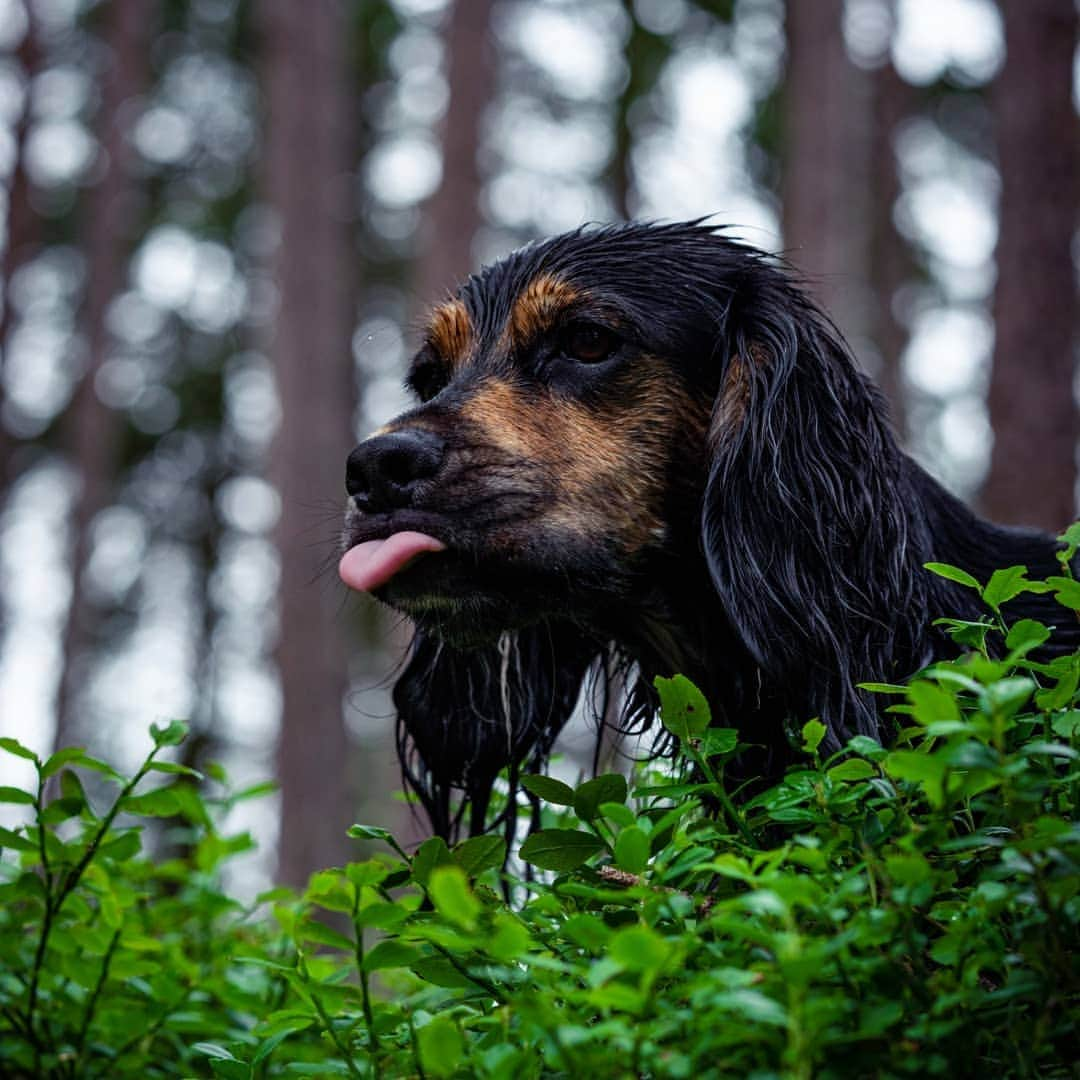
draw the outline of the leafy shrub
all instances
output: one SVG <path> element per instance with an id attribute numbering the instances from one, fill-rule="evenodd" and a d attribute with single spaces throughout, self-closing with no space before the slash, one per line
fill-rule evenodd
<path id="1" fill-rule="evenodd" d="M 1077 823 L 1080 653 L 1041 664 L 1027 658 L 1051 631 L 1030 619 L 1007 626 L 1001 606 L 1023 590 L 1054 591 L 1068 620 L 1080 611 L 1080 589 L 1063 561 L 1062 577 L 1030 583 L 1021 567 L 997 572 L 984 587 L 949 566 L 934 568 L 979 590 L 989 610 L 983 621 L 947 623 L 966 655 L 931 667 L 905 686 L 878 685 L 903 725 L 892 749 L 858 736 L 839 754 L 819 756 L 824 727 L 813 719 L 801 729 L 806 761 L 760 795 L 741 797 L 724 782 L 725 766 L 740 749 L 736 731 L 710 727 L 707 703 L 685 679 L 659 680 L 663 722 L 681 743 L 683 770 L 639 768 L 631 781 L 611 773 L 571 787 L 549 777 L 530 777 L 524 786 L 546 803 L 545 825 L 517 853 L 540 880 L 504 873 L 504 842 L 489 835 L 450 848 L 433 838 L 408 855 L 385 830 L 356 825 L 350 833 L 383 849 L 370 858 L 315 874 L 301 897 L 275 889 L 249 910 L 220 892 L 220 865 L 250 841 L 220 834 L 221 815 L 239 796 L 210 797 L 189 770 L 160 759 L 184 734 L 181 724 L 153 731 L 154 750 L 130 780 L 76 749 L 41 761 L 10 738 L 0 748 L 35 762 L 36 789 L 0 788 L 0 799 L 31 808 L 30 825 L 0 832 L 0 1075 L 13 1077 L 312 1076 L 529 1078 L 545 1076 L 760 1077 L 953 1075 L 1072 1076 L 1080 1004 L 1080 828 Z M 184 856 L 154 863 L 143 851 L 138 819 L 165 817 L 185 840 Z M 78 778 L 93 769 L 120 788 L 107 812 L 95 813 Z M 142 791 L 150 774 L 164 774 L 165 786 Z"/>

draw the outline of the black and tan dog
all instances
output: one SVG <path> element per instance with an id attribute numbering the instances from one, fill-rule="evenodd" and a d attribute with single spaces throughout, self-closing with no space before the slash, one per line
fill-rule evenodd
<path id="1" fill-rule="evenodd" d="M 994 568 L 1024 563 L 1034 576 L 1058 570 L 1053 540 L 1039 533 L 1000 528 L 976 518 L 898 448 L 878 392 L 857 369 L 842 338 L 778 262 L 701 224 L 617 226 L 579 231 L 527 247 L 466 281 L 455 297 L 435 309 L 408 378 L 420 404 L 360 444 L 349 457 L 343 579 L 412 617 L 417 629 L 412 655 L 395 688 L 401 760 L 439 833 L 481 829 L 496 774 L 540 767 L 588 677 L 609 678 L 614 659 L 631 681 L 625 720 L 646 724 L 653 710 L 652 675 L 683 672 L 705 691 L 718 718 L 766 751 L 760 767 L 777 768 L 785 758 L 789 723 L 820 715 L 832 747 L 856 732 L 879 735 L 882 719 L 858 681 L 900 679 L 951 648 L 932 620 L 941 615 L 978 617 L 975 595 L 922 569 L 930 560 L 957 564 L 984 581 Z M 1045 597 L 1017 599 L 1015 614 L 1057 619 L 1067 614 Z M 1059 636 L 1060 648 L 1076 647 L 1076 625 Z"/>

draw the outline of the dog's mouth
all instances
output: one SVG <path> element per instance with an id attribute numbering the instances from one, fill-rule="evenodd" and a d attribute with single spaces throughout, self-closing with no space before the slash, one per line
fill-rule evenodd
<path id="1" fill-rule="evenodd" d="M 383 586 L 402 572 L 417 559 L 426 554 L 446 550 L 446 544 L 429 534 L 412 530 L 395 531 L 385 538 L 363 541 L 349 548 L 342 557 L 339 564 L 339 575 L 345 584 L 358 591 L 371 592 Z"/>

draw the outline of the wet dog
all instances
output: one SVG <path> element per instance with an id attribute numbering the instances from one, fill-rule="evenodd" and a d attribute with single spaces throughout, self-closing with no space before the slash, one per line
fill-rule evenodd
<path id="1" fill-rule="evenodd" d="M 412 654 L 395 687 L 403 767 L 441 835 L 482 829 L 496 775 L 540 768 L 589 675 L 603 683 L 617 668 L 627 688 L 624 723 L 646 725 L 654 710 L 652 676 L 682 671 L 705 691 L 717 719 L 763 750 L 753 766 L 767 773 L 783 767 L 791 725 L 820 716 L 831 749 L 856 732 L 882 737 L 879 703 L 857 688 L 859 681 L 900 679 L 955 648 L 934 622 L 937 616 L 979 617 L 976 594 L 924 570 L 926 561 L 952 562 L 984 581 L 995 568 L 1024 563 L 1034 576 L 1057 571 L 1054 542 L 1044 534 L 989 525 L 948 494 L 898 447 L 879 391 L 860 372 L 837 330 L 779 262 L 700 223 L 657 226 L 632 224 L 582 230 L 529 246 L 467 280 L 455 296 L 434 309 L 407 378 L 419 404 L 361 443 L 348 458 L 343 580 L 407 614 L 417 624 Z M 1061 617 L 1050 599 L 1027 595 L 1014 601 L 1014 616 Z M 1070 628 L 1058 648 L 1076 647 L 1077 627 Z"/>

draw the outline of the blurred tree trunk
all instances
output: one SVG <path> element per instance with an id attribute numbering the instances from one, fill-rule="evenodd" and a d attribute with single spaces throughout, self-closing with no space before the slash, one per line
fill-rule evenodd
<path id="1" fill-rule="evenodd" d="M 145 90 L 148 80 L 147 61 L 154 8 L 142 0 L 116 0 L 102 7 L 101 41 L 105 52 L 98 130 L 102 162 L 100 178 L 87 194 L 81 213 L 81 233 L 86 262 L 86 285 L 81 316 L 87 363 L 62 421 L 62 439 L 79 473 L 79 488 L 73 515 L 72 595 L 63 637 L 64 668 L 59 691 L 55 745 L 70 745 L 77 732 L 78 692 L 84 682 L 94 636 L 94 613 L 85 591 L 84 575 L 91 548 L 91 530 L 95 516 L 106 506 L 115 477 L 122 419 L 96 395 L 95 380 L 107 356 L 109 341 L 106 319 L 109 304 L 122 288 L 138 213 L 138 192 L 130 173 L 130 152 L 127 141 L 133 102 Z"/>
<path id="2" fill-rule="evenodd" d="M 613 105 L 613 154 L 605 176 L 616 215 L 625 221 L 632 218 L 631 197 L 633 189 L 632 153 L 634 140 L 631 119 L 635 105 L 655 89 L 661 73 L 673 50 L 671 39 L 652 32 L 642 26 L 635 13 L 633 0 L 623 0 L 623 7 L 630 27 L 623 53 L 627 68 L 626 82 Z"/>
<path id="3" fill-rule="evenodd" d="M 847 57 L 842 30 L 843 0 L 788 0 L 786 7 L 787 64 L 784 97 L 785 148 L 782 179 L 782 225 L 787 258 L 809 278 L 807 284 L 850 340 L 857 342 L 868 334 L 866 237 L 870 212 L 868 162 L 870 125 L 868 76 Z"/>
<path id="4" fill-rule="evenodd" d="M 493 95 L 495 79 L 495 57 L 490 37 L 493 0 L 454 0 L 446 32 L 447 67 L 450 97 L 442 128 L 443 171 L 441 185 L 431 198 L 426 210 L 417 292 L 420 303 L 429 304 L 457 285 L 472 268 L 472 241 L 483 222 L 479 202 L 482 179 L 478 160 L 485 113 Z"/>
<path id="5" fill-rule="evenodd" d="M 341 594 L 314 581 L 324 551 L 312 546 L 313 503 L 343 505 L 343 465 L 349 449 L 353 400 L 350 340 L 353 324 L 353 260 L 348 202 L 351 149 L 350 101 L 354 91 L 347 67 L 344 11 L 335 0 L 308 5 L 289 0 L 263 0 L 255 9 L 260 21 L 265 112 L 264 191 L 283 228 L 275 272 L 279 301 L 270 347 L 283 411 L 270 466 L 283 506 L 276 536 L 281 563 L 279 640 L 276 653 L 282 689 L 282 723 L 278 751 L 278 775 L 282 791 L 278 878 L 299 886 L 313 869 L 341 862 L 346 850 L 344 832 L 350 821 L 350 761 L 343 716 L 346 670 L 336 613 Z"/>
<path id="6" fill-rule="evenodd" d="M 894 209 L 901 193 L 895 142 L 899 126 L 915 109 L 914 93 L 887 56 L 872 76 L 873 118 L 870 151 L 870 169 L 872 209 L 868 273 L 872 291 L 870 306 L 870 333 L 880 358 L 880 367 L 875 375 L 889 402 L 894 429 L 902 440 L 907 432 L 906 394 L 901 362 L 909 337 L 908 328 L 897 318 L 895 301 L 899 290 L 912 275 L 914 267 L 907 243 L 894 224 Z"/>
<path id="7" fill-rule="evenodd" d="M 984 510 L 997 520 L 1060 529 L 1075 515 L 1076 446 L 1079 429 L 1074 391 L 1074 353 L 1077 318 L 1075 271 L 1071 255 L 1080 180 L 1080 144 L 1072 95 L 1077 16 L 1074 0 L 1033 0 L 1027 4 L 1003 3 L 1007 57 L 993 94 L 1002 188 L 994 311 L 996 336 L 988 404 L 994 436 L 990 472 L 981 496 Z"/>
<path id="8" fill-rule="evenodd" d="M 6 401 L 2 372 L 7 360 L 9 346 L 14 324 L 14 311 L 11 298 L 10 287 L 16 273 L 32 257 L 39 239 L 39 221 L 30 202 L 30 181 L 25 165 L 25 146 L 29 130 L 32 83 L 39 70 L 41 58 L 32 8 L 26 7 L 27 31 L 16 52 L 16 61 L 21 69 L 25 85 L 22 107 L 14 132 L 14 161 L 8 186 L 3 258 L 0 268 L 3 278 L 3 306 L 0 312 L 0 414 Z M 12 458 L 14 443 L 0 416 L 0 494 L 4 493 L 12 482 Z"/>

